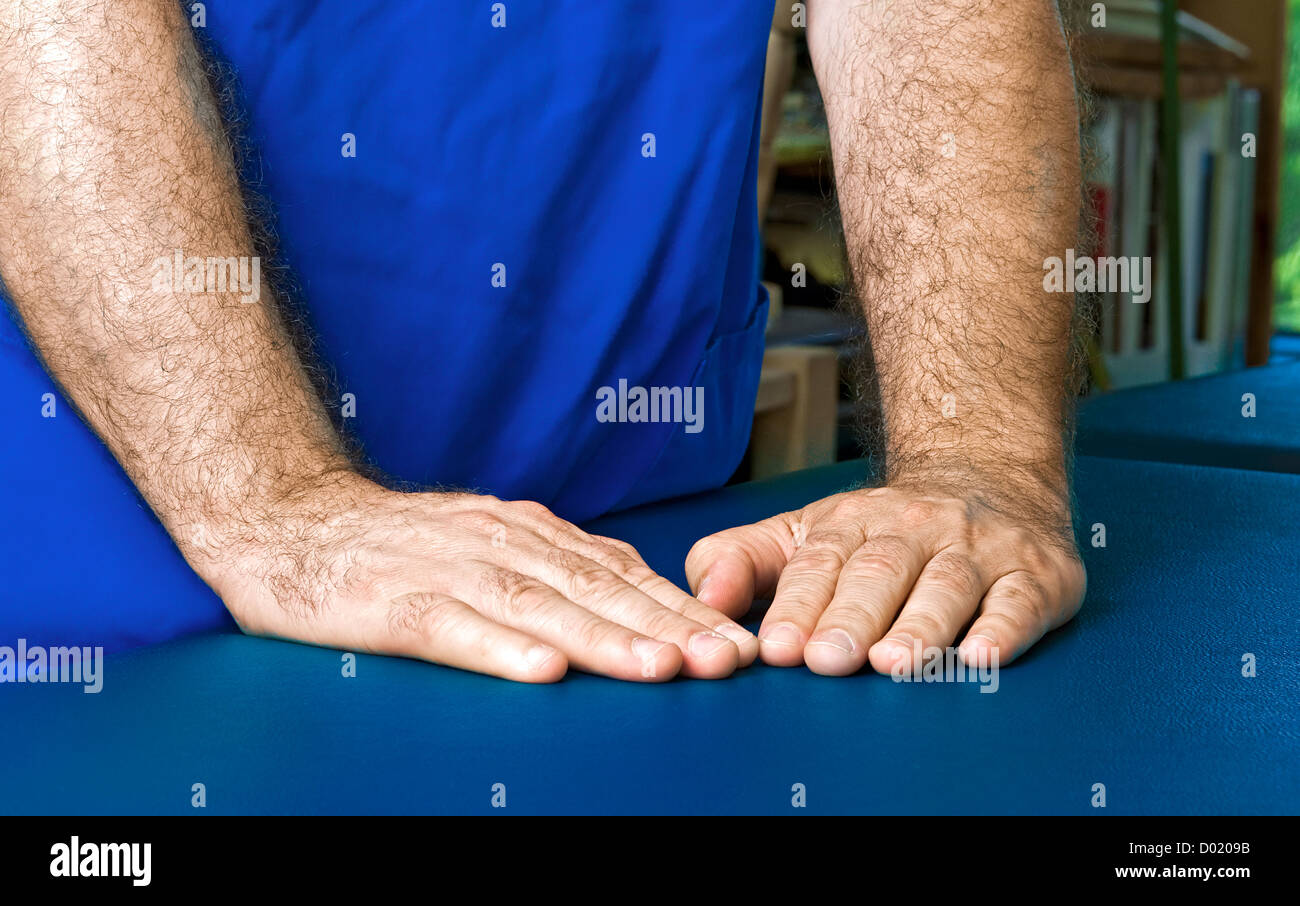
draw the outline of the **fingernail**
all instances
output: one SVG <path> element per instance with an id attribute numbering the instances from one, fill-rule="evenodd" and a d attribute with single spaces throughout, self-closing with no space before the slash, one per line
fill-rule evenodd
<path id="1" fill-rule="evenodd" d="M 711 580 L 711 575 L 706 575 L 701 581 L 697 589 L 696 594 L 697 600 L 704 601 L 704 597 L 706 588 Z"/>
<path id="2" fill-rule="evenodd" d="M 798 646 L 801 642 L 801 634 L 796 627 L 788 623 L 779 623 L 761 630 L 759 637 L 760 641 L 766 644 L 770 644 L 790 646 Z"/>
<path id="3" fill-rule="evenodd" d="M 652 661 L 659 651 L 664 648 L 667 643 L 646 638 L 637 638 L 632 642 L 631 647 L 634 654 L 643 662 L 647 662 Z"/>
<path id="4" fill-rule="evenodd" d="M 997 641 L 987 630 L 980 633 L 968 636 L 959 647 L 959 653 L 964 657 L 975 652 L 979 649 L 990 649 L 997 648 Z"/>
<path id="5" fill-rule="evenodd" d="M 821 644 L 836 648 L 847 654 L 853 654 L 856 646 L 851 636 L 844 630 L 836 628 L 815 635 L 808 644 Z"/>
<path id="6" fill-rule="evenodd" d="M 713 632 L 703 631 L 694 634 L 689 638 L 688 647 L 691 654 L 697 657 L 707 657 L 717 652 L 730 643 L 726 638 Z"/>
<path id="7" fill-rule="evenodd" d="M 529 649 L 526 654 L 525 658 L 527 665 L 530 670 L 538 670 L 552 658 L 557 653 L 556 650 L 546 645 L 538 644 Z"/>
<path id="8" fill-rule="evenodd" d="M 723 635 L 737 645 L 742 645 L 747 643 L 754 639 L 753 634 L 736 624 L 730 624 L 724 623 L 714 627 L 714 632 Z"/>
<path id="9" fill-rule="evenodd" d="M 904 657 L 911 654 L 913 646 L 913 641 L 910 636 L 892 636 L 882 640 L 880 644 L 884 645 L 888 653 L 887 658 L 890 663 L 896 663 Z"/>

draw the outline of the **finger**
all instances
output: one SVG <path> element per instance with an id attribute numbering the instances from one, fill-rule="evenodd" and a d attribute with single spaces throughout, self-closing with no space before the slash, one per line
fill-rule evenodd
<path id="1" fill-rule="evenodd" d="M 716 614 L 709 610 L 709 621 L 701 624 L 665 606 L 608 567 L 572 549 L 576 546 L 610 559 L 616 554 L 612 547 L 598 545 L 594 538 L 567 522 L 554 517 L 544 518 L 545 507 L 523 506 L 523 513 L 537 518 L 526 528 L 518 528 L 498 549 L 498 565 L 545 583 L 570 601 L 607 620 L 659 640 L 673 643 L 682 654 L 685 675 L 698 678 L 720 678 L 732 674 L 741 662 L 737 645 L 711 628 L 719 622 Z M 636 556 L 621 555 L 623 567 L 635 571 L 639 579 L 647 582 L 656 575 Z"/>
<path id="2" fill-rule="evenodd" d="M 804 649 L 805 664 L 814 672 L 825 675 L 849 675 L 861 669 L 867 661 L 869 648 L 880 640 L 893 622 L 928 559 L 923 545 L 911 538 L 895 537 L 879 537 L 870 539 L 854 551 L 841 571 L 832 601 L 818 621 L 815 630 Z"/>
<path id="3" fill-rule="evenodd" d="M 568 600 L 555 589 L 533 577 L 490 564 L 482 564 L 469 603 L 487 617 L 533 636 L 563 653 L 571 665 L 585 671 L 633 681 L 657 682 L 671 679 L 682 669 L 682 652 L 672 643 L 648 637 L 600 616 Z"/>
<path id="4" fill-rule="evenodd" d="M 557 590 L 569 600 L 604 618 L 652 638 L 673 643 L 683 654 L 685 675 L 698 678 L 719 678 L 731 675 L 740 664 L 740 652 L 735 644 L 711 627 L 717 621 L 715 613 L 709 623 L 700 623 L 665 606 L 599 563 L 565 547 L 550 547 L 544 552 L 544 563 L 535 562 L 533 552 L 523 553 L 516 565 L 517 569 L 532 574 Z M 642 566 L 644 573 L 650 573 L 649 568 Z"/>
<path id="5" fill-rule="evenodd" d="M 1048 591 L 1034 575 L 1025 571 L 1016 571 L 998 579 L 985 594 L 979 615 L 968 631 L 959 649 L 967 665 L 979 666 L 989 664 L 992 653 L 996 652 L 998 665 L 1009 663 L 1034 644 L 1048 631 L 1068 621 L 1078 609 L 1077 604 L 1068 608 L 1054 607 Z"/>
<path id="6" fill-rule="evenodd" d="M 739 666 L 749 666 L 757 657 L 759 645 L 757 638 L 744 627 L 683 591 L 672 582 L 652 570 L 632 545 L 617 539 L 590 535 L 591 540 L 579 548 L 579 552 L 611 569 L 622 578 L 666 607 L 704 626 L 711 626 L 713 631 L 729 639 L 739 649 Z"/>
<path id="7" fill-rule="evenodd" d="M 925 565 L 911 590 L 898 618 L 882 640 L 873 645 L 869 652 L 870 661 L 877 672 L 888 673 L 893 669 L 911 670 L 916 648 L 947 647 L 970 620 L 989 586 L 976 563 L 966 554 L 946 550 L 937 554 Z"/>
<path id="8" fill-rule="evenodd" d="M 725 616 L 703 605 L 651 569 L 632 546 L 617 539 L 594 536 L 557 517 L 540 504 L 518 503 L 515 510 L 527 520 L 527 529 L 504 538 L 500 565 L 533 575 L 556 588 L 569 599 L 605 617 L 659 639 L 673 642 L 684 655 L 684 674 L 698 678 L 720 678 L 731 674 L 738 666 L 752 664 L 759 644 L 752 634 Z"/>
<path id="9" fill-rule="evenodd" d="M 859 535 L 835 532 L 810 537 L 806 546 L 791 557 L 780 577 L 771 606 L 765 616 L 759 633 L 760 655 L 765 663 L 780 666 L 794 666 L 804 662 L 804 647 L 826 608 L 833 599 L 841 571 L 862 539 Z"/>
<path id="10" fill-rule="evenodd" d="M 756 597 L 767 597 L 774 591 L 781 573 L 794 549 L 793 537 L 789 527 L 791 514 L 782 514 L 757 523 L 736 527 L 702 538 L 692 547 L 686 559 L 686 572 L 689 584 L 698 600 L 734 619 L 742 617 L 750 608 Z"/>
<path id="11" fill-rule="evenodd" d="M 522 682 L 545 683 L 559 681 L 566 672 L 568 664 L 563 654 L 526 633 L 493 622 L 460 601 L 442 595 L 411 594 L 394 601 L 387 608 L 386 633 L 376 653 L 416 658 L 436 663 Z"/>

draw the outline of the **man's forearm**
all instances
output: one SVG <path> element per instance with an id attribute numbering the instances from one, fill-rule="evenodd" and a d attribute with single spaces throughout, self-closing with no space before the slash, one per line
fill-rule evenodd
<path id="1" fill-rule="evenodd" d="M 678 674 L 721 678 L 754 659 L 759 644 L 751 634 L 651 571 L 630 546 L 587 534 L 537 504 L 473 494 L 394 492 L 357 474 L 348 459 L 266 293 L 247 305 L 256 288 L 177 284 L 175 255 L 190 279 L 189 258 L 241 258 L 254 254 L 229 149 L 198 58 L 175 0 L 0 0 L 0 270 L 30 334 L 54 373 L 160 516 L 185 555 L 245 631 L 335 647 L 412 657 L 531 682 L 553 682 L 572 666 L 629 680 L 662 682 Z"/>
<path id="2" fill-rule="evenodd" d="M 1075 244 L 1080 206 L 1076 101 L 1066 44 L 1051 0 L 894 0 L 859 3 L 823 0 L 811 9 L 809 38 L 830 121 L 837 186 L 852 271 L 865 311 L 882 411 L 887 476 L 893 484 L 980 473 L 1009 483 L 1065 491 L 1063 449 L 1073 296 L 1043 292 L 1042 261 Z"/>
<path id="3" fill-rule="evenodd" d="M 237 521 L 258 501 L 291 492 L 298 482 L 348 465 L 346 457 L 266 291 L 231 285 L 185 284 L 185 273 L 173 274 L 176 258 L 246 259 L 243 276 L 251 277 L 254 251 L 229 146 L 195 46 L 177 4 L 163 0 L 6 0 L 0 4 L 0 247 L 0 272 L 28 332 L 52 372 L 186 551 L 197 529 Z"/>

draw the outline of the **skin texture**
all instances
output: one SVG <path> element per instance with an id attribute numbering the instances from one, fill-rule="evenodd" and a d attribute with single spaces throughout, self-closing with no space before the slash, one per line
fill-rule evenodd
<path id="1" fill-rule="evenodd" d="M 725 676 L 756 658 L 758 643 L 750 633 L 653 573 L 626 543 L 589 536 L 535 504 L 460 493 L 403 493 L 384 488 L 355 469 L 316 392 L 270 291 L 248 305 L 238 291 L 201 293 L 155 287 L 156 260 L 178 250 L 195 257 L 256 255 L 228 142 L 204 67 L 177 4 L 171 0 L 0 0 L 0 273 L 29 336 L 66 394 L 124 467 L 188 560 L 248 632 L 356 650 L 414 657 L 525 681 L 552 682 L 573 667 L 636 681 Z"/>
<path id="2" fill-rule="evenodd" d="M 998 646 L 1004 661 L 1076 611 L 1085 582 L 1071 536 L 1061 437 L 1071 299 L 1041 293 L 1040 261 L 1070 244 L 1077 214 L 1077 153 L 1068 65 L 1054 19 L 1043 0 L 892 0 L 887 4 L 814 3 L 808 35 L 830 114 L 838 184 L 853 272 L 870 332 L 887 487 L 853 492 L 699 542 L 687 564 L 698 602 L 652 572 L 627 544 L 590 536 L 535 504 L 460 493 L 402 493 L 382 487 L 353 467 L 269 290 L 253 305 L 233 293 L 192 293 L 153 288 L 154 262 L 175 249 L 201 257 L 256 255 L 222 122 L 186 25 L 171 0 L 0 0 L 0 273 L 35 347 L 82 415 L 113 452 L 195 568 L 247 632 L 433 661 L 525 681 L 555 681 L 573 666 L 634 681 L 726 676 L 759 655 L 759 642 L 732 621 L 759 595 L 776 594 L 764 628 L 763 659 L 837 674 L 890 663 L 890 640 L 946 644 L 980 607 L 968 644 Z M 944 132 L 955 135 L 955 158 L 939 154 Z"/>
<path id="3" fill-rule="evenodd" d="M 799 510 L 701 539 L 688 555 L 687 576 L 701 600 L 738 618 L 756 597 L 773 599 L 759 634 L 763 661 L 836 675 L 911 666 L 915 647 L 959 645 L 968 664 L 992 648 L 1003 665 L 1078 612 L 1087 582 L 1072 533 L 1065 450 L 1074 365 L 1070 340 L 1074 297 L 1042 291 L 1042 262 L 1074 244 L 1080 225 L 1077 107 L 1066 43 L 1050 0 L 815 0 L 808 4 L 808 41 L 826 107 L 849 261 L 871 344 L 863 385 L 875 400 L 869 432 L 884 486 L 839 494 Z"/>

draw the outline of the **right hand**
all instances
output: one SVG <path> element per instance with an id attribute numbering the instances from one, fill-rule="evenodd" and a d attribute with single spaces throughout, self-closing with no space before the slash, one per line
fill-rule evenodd
<path id="1" fill-rule="evenodd" d="M 184 554 L 221 597 L 243 631 L 337 648 L 409 657 L 526 682 L 554 682 L 572 665 L 581 670 L 633 681 L 665 681 L 677 675 L 719 679 L 754 661 L 759 647 L 754 635 L 653 572 L 630 544 L 587 534 L 537 503 L 508 501 L 469 493 L 401 493 L 388 490 L 353 473 L 332 473 L 234 525 L 199 523 L 177 533 Z"/>

